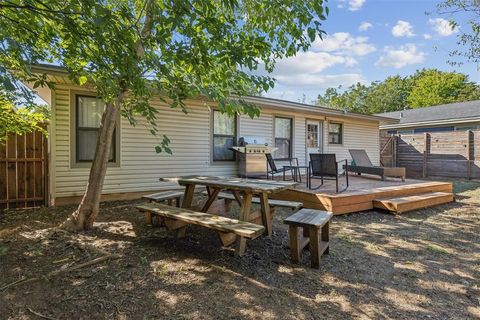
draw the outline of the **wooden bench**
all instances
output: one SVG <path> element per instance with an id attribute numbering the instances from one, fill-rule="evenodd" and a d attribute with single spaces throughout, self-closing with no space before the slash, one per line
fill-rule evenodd
<path id="1" fill-rule="evenodd" d="M 303 207 L 303 203 L 301 202 L 287 201 L 283 200 L 267 199 L 270 207 L 271 214 L 273 214 L 276 207 L 280 207 L 289 208 L 296 211 Z M 231 193 L 227 192 L 220 192 L 217 197 L 225 200 L 226 210 L 228 212 L 230 205 L 233 200 L 239 201 L 239 199 L 236 199 L 235 195 Z M 260 197 L 252 197 L 252 203 L 260 204 Z M 205 191 L 201 194 L 208 196 L 208 192 Z"/>
<path id="2" fill-rule="evenodd" d="M 311 268 L 319 268 L 319 261 L 322 253 L 329 254 L 329 224 L 333 214 L 329 212 L 310 209 L 302 209 L 284 220 L 284 222 L 289 225 L 289 233 L 291 252 L 291 258 L 293 263 L 298 263 L 300 259 L 300 255 L 303 250 L 308 244 L 311 256 Z M 299 233 L 299 228 L 303 228 L 303 232 Z"/>
<path id="3" fill-rule="evenodd" d="M 181 206 L 181 198 L 185 191 L 165 191 L 147 195 L 144 196 L 141 198 L 150 201 L 148 202 L 165 203 L 169 205 L 172 206 L 174 200 L 176 206 L 179 207 Z M 145 216 L 147 223 L 156 226 L 162 223 L 152 215 L 147 212 Z"/>
<path id="4" fill-rule="evenodd" d="M 167 201 L 168 204 L 171 205 L 173 204 L 173 200 L 175 200 L 177 208 L 178 207 L 180 207 L 180 202 L 181 198 L 184 194 L 184 191 L 162 191 L 164 192 L 160 192 L 148 195 L 143 196 L 142 199 L 146 199 L 150 202 L 157 202 L 159 203 Z"/>
<path id="5" fill-rule="evenodd" d="M 160 217 L 164 226 L 169 230 L 177 230 L 177 237 L 184 237 L 187 225 L 192 224 L 211 229 L 217 232 L 221 241 L 223 246 L 228 246 L 234 243 L 238 238 L 236 252 L 240 256 L 244 254 L 246 247 L 246 239 L 254 239 L 263 234 L 266 229 L 261 225 L 255 224 L 225 217 L 206 213 L 193 211 L 188 209 L 174 207 L 160 204 L 149 203 L 135 207 L 140 211 Z"/>

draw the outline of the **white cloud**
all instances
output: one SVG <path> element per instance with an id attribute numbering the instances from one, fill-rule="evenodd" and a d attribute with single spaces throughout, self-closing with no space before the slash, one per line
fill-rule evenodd
<path id="1" fill-rule="evenodd" d="M 364 4 L 366 0 L 350 0 L 349 3 L 349 10 L 352 11 L 356 11 L 360 9 Z"/>
<path id="2" fill-rule="evenodd" d="M 268 95 L 282 98 L 283 99 L 295 100 L 294 96 L 300 97 L 303 92 L 308 95 L 309 99 L 315 99 L 319 91 L 330 87 L 345 86 L 349 86 L 358 82 L 366 83 L 366 81 L 360 73 L 355 69 L 350 69 L 358 64 L 357 58 L 367 55 L 376 50 L 375 46 L 370 43 L 367 37 L 357 37 L 345 32 L 340 32 L 324 37 L 323 41 L 317 38 L 309 52 L 298 52 L 296 56 L 290 57 L 276 61 L 275 71 L 270 75 L 277 80 L 277 85 Z M 336 68 L 334 72 L 325 73 L 325 69 Z M 341 70 L 346 68 L 349 70 Z"/>
<path id="3" fill-rule="evenodd" d="M 358 30 L 361 31 L 366 31 L 371 28 L 373 28 L 373 25 L 371 23 L 367 22 L 363 22 L 359 25 Z"/>
<path id="4" fill-rule="evenodd" d="M 413 27 L 409 22 L 401 20 L 398 20 L 396 24 L 392 29 L 392 35 L 396 37 L 411 37 L 415 36 L 413 29 Z"/>
<path id="5" fill-rule="evenodd" d="M 352 57 L 335 55 L 325 52 L 315 52 L 309 51 L 307 52 L 300 52 L 295 56 L 280 60 L 276 63 L 275 74 L 284 75 L 310 73 L 316 73 L 333 66 L 338 65 L 343 65 L 349 67 L 356 65 L 358 62 Z"/>
<path id="6" fill-rule="evenodd" d="M 437 18 L 433 19 L 429 19 L 429 24 L 432 25 L 432 30 L 434 31 L 440 36 L 446 37 L 458 32 L 458 27 L 452 28 L 449 21 L 445 19 L 441 18 Z"/>
<path id="7" fill-rule="evenodd" d="M 338 0 L 337 8 L 344 8 L 347 6 L 348 6 L 348 10 L 352 11 L 356 11 L 361 9 L 361 7 L 365 4 L 366 0 Z"/>
<path id="8" fill-rule="evenodd" d="M 331 35 L 326 36 L 322 41 L 318 37 L 312 45 L 312 50 L 317 51 L 330 52 L 334 52 L 340 54 L 351 56 L 364 56 L 376 51 L 376 47 L 368 42 L 368 37 L 357 37 L 353 36 L 349 33 L 343 32 L 338 32 Z"/>
<path id="9" fill-rule="evenodd" d="M 427 40 L 428 40 L 432 38 L 431 34 L 423 34 L 423 38 Z"/>
<path id="10" fill-rule="evenodd" d="M 425 53 L 417 50 L 417 47 L 413 44 L 407 44 L 396 49 L 395 48 L 387 47 L 384 50 L 385 53 L 379 58 L 375 64 L 375 66 L 386 67 L 393 67 L 398 69 L 408 65 L 416 64 L 424 62 L 425 57 Z"/>
<path id="11" fill-rule="evenodd" d="M 322 90 L 331 87 L 345 86 L 349 86 L 358 82 L 362 83 L 366 83 L 366 81 L 361 74 L 355 73 L 344 73 L 342 74 L 331 74 L 327 75 L 321 74 L 293 75 L 277 76 L 276 79 L 278 80 L 279 84 L 291 87 L 300 87 L 304 89 L 312 88 Z"/>

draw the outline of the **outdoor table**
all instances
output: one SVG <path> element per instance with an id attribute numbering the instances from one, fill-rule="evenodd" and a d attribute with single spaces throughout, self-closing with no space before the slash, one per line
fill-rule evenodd
<path id="1" fill-rule="evenodd" d="M 284 172 L 287 170 L 292 170 L 293 172 L 293 180 L 296 182 L 302 182 L 300 169 L 306 169 L 306 173 L 308 178 L 310 167 L 305 165 L 285 165 L 282 167 L 286 170 Z"/>
<path id="2" fill-rule="evenodd" d="M 195 192 L 195 187 L 198 185 L 206 187 L 209 195 L 208 199 L 200 211 L 207 212 L 210 207 L 217 198 L 218 195 L 222 190 L 231 191 L 241 208 L 240 213 L 239 220 L 246 221 L 250 221 L 252 217 L 252 199 L 253 195 L 258 195 L 260 199 L 261 212 L 262 222 L 269 236 L 272 236 L 272 222 L 273 218 L 271 215 L 268 199 L 269 195 L 296 186 L 296 182 L 277 181 L 253 179 L 204 176 L 185 176 L 187 177 L 169 178 L 161 178 L 160 181 L 165 181 L 176 182 L 180 185 L 185 186 L 185 192 L 181 207 L 190 209 L 192 205 L 193 196 Z"/>

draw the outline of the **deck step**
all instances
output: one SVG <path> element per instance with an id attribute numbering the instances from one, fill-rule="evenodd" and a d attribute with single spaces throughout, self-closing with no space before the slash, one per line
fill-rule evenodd
<path id="1" fill-rule="evenodd" d="M 431 192 L 422 194 L 408 196 L 387 198 L 377 199 L 373 200 L 373 204 L 374 208 L 382 209 L 390 211 L 398 214 L 419 209 L 442 204 L 448 203 L 454 201 L 454 196 L 452 193 L 444 192 Z"/>

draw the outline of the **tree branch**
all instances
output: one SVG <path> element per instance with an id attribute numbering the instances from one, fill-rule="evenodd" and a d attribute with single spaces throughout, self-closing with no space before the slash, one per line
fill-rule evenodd
<path id="1" fill-rule="evenodd" d="M 14 9 L 21 10 L 28 10 L 39 13 L 44 12 L 48 13 L 52 13 L 59 14 L 57 13 L 68 15 L 72 15 L 81 14 L 79 13 L 69 11 L 57 10 L 52 9 L 42 3 L 46 8 L 44 9 L 30 5 L 22 5 L 16 4 L 8 1 L 5 3 L 0 3 L 0 8 Z"/>

